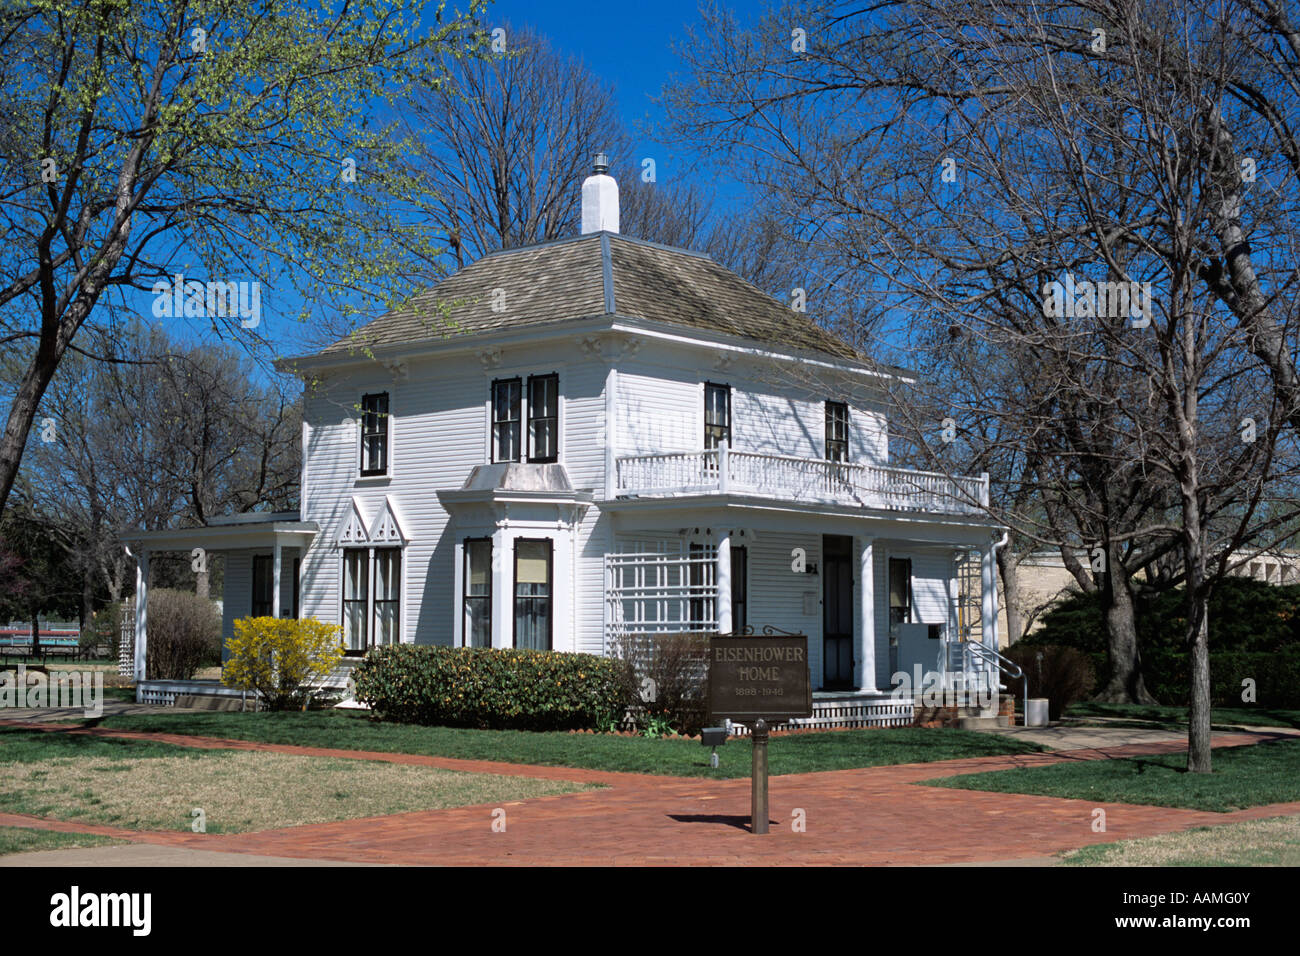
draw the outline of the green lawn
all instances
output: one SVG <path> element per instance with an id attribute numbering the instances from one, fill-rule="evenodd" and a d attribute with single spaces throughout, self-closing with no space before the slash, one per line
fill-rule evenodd
<path id="1" fill-rule="evenodd" d="M 1192 775 L 1185 771 L 1186 754 L 1178 754 L 1107 760 L 1070 761 L 1045 766 L 978 773 L 928 781 L 929 785 L 975 790 L 1038 795 L 1088 800 L 1196 809 L 1221 812 L 1274 803 L 1300 801 L 1300 739 L 1213 750 L 1213 773 Z"/>
<path id="2" fill-rule="evenodd" d="M 708 767 L 708 750 L 695 740 L 642 738 L 607 735 L 480 730 L 430 727 L 377 722 L 363 712 L 331 711 L 259 713 L 222 712 L 177 714 L 116 715 L 94 722 L 104 728 L 156 731 L 310 746 L 501 761 L 528 764 L 684 776 L 744 777 L 750 773 L 751 748 L 747 738 L 733 738 L 719 750 L 720 766 L 716 771 Z M 893 728 L 801 734 L 773 738 L 769 747 L 769 773 L 786 774 L 1041 751 L 1044 747 L 1000 736 L 949 729 Z"/>
<path id="3" fill-rule="evenodd" d="M 1131 720 L 1151 721 L 1176 727 L 1186 727 L 1188 712 L 1186 707 L 1157 705 L 1138 705 L 1080 702 L 1070 705 L 1063 716 L 1070 718 L 1090 718 L 1094 717 Z M 1300 711 L 1254 707 L 1211 708 L 1211 723 L 1222 725 L 1270 726 L 1300 728 Z"/>
<path id="4" fill-rule="evenodd" d="M 13 827 L 0 827 L 0 856 L 11 854 L 44 850 L 52 850 L 109 845 L 124 842 L 111 838 L 97 835 L 59 832 Z"/>
<path id="5" fill-rule="evenodd" d="M 1197 828 L 1176 833 L 1086 847 L 1063 856 L 1062 863 L 1069 866 L 1173 866 L 1196 867 L 1249 866 L 1300 866 L 1300 815 Z"/>
<path id="6" fill-rule="evenodd" d="M 477 774 L 390 762 L 216 749 L 197 749 L 151 742 L 80 736 L 4 727 L 0 729 L 0 810 L 55 819 L 95 823 L 142 830 L 188 830 L 200 815 L 207 833 L 247 832 L 416 811 L 480 805 L 508 806 L 519 800 L 592 789 L 589 785 L 560 780 L 542 780 L 499 774 Z"/>

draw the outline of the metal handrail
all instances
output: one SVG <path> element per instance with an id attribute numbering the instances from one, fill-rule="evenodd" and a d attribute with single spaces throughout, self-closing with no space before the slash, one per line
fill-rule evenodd
<path id="1" fill-rule="evenodd" d="M 1023 679 L 1024 706 L 1023 712 L 1026 727 L 1027 719 L 1028 683 L 1027 676 L 1018 663 L 1002 654 L 998 651 L 978 642 L 966 641 L 965 644 L 975 656 L 987 664 L 991 664 L 1012 679 Z"/>

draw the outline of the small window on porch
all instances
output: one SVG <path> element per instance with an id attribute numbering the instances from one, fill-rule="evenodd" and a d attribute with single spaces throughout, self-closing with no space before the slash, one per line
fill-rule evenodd
<path id="1" fill-rule="evenodd" d="M 890 625 L 912 622 L 912 590 L 911 586 L 912 564 L 910 559 L 891 558 L 888 563 L 889 577 Z"/>
<path id="2" fill-rule="evenodd" d="M 268 617 L 273 615 L 273 570 L 272 555 L 255 555 L 252 560 L 252 588 L 251 617 Z"/>
<path id="3" fill-rule="evenodd" d="M 847 403 L 829 401 L 825 402 L 825 457 L 830 462 L 848 462 L 848 444 L 849 412 Z"/>
<path id="4" fill-rule="evenodd" d="M 737 633 L 743 631 L 747 624 L 747 580 L 748 574 L 747 547 L 740 546 L 731 548 L 731 596 L 733 631 Z"/>
<path id="5" fill-rule="evenodd" d="M 731 418 L 730 385 L 706 383 L 704 397 L 704 441 L 706 450 L 715 449 L 722 445 L 731 446 Z"/>

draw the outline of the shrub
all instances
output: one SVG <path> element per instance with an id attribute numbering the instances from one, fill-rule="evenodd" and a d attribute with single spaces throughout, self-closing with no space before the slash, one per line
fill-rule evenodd
<path id="1" fill-rule="evenodd" d="M 675 732 L 692 736 L 698 733 L 708 719 L 707 679 L 709 635 L 702 633 L 666 633 L 651 636 L 625 637 L 620 640 L 617 649 L 618 657 L 630 665 L 622 671 L 627 684 L 625 692 L 632 704 L 630 716 L 640 730 L 670 728 Z"/>
<path id="2" fill-rule="evenodd" d="M 1062 713 L 1070 704 L 1086 698 L 1095 685 L 1094 666 L 1086 655 L 1074 648 L 1062 646 L 1034 645 L 1019 642 L 1006 650 L 1005 655 L 1017 663 L 1028 678 L 1030 697 L 1046 697 L 1049 702 L 1049 719 L 1058 721 Z M 1008 690 L 1018 701 L 1024 698 L 1024 679 L 1005 678 Z"/>
<path id="3" fill-rule="evenodd" d="M 193 678 L 200 667 L 219 662 L 221 643 L 221 619 L 212 602 L 189 592 L 167 589 L 149 592 L 147 610 L 146 674 L 149 678 L 185 680 Z"/>
<path id="4" fill-rule="evenodd" d="M 545 730 L 604 729 L 622 717 L 628 707 L 626 666 L 622 661 L 586 654 L 545 651 L 480 648 L 455 648 L 402 644 L 373 649 L 353 672 L 357 699 L 369 705 L 380 719 L 419 724 L 490 729 Z"/>
<path id="5" fill-rule="evenodd" d="M 234 622 L 234 634 L 227 644 L 230 656 L 223 669 L 222 681 L 225 685 L 257 692 L 264 707 L 269 710 L 306 709 L 313 697 L 312 684 L 320 684 L 344 657 L 340 625 L 325 623 L 313 618 L 295 619 L 267 617 L 240 618 Z"/>

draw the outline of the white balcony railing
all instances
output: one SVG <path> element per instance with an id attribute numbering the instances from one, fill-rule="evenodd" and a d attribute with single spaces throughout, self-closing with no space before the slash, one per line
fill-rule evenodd
<path id="1" fill-rule="evenodd" d="M 954 477 L 937 473 L 816 459 L 736 451 L 720 448 L 715 450 L 620 457 L 616 461 L 617 496 L 652 496 L 709 493 L 739 493 L 784 500 L 842 503 L 880 509 L 975 515 L 988 505 L 988 477 Z"/>

